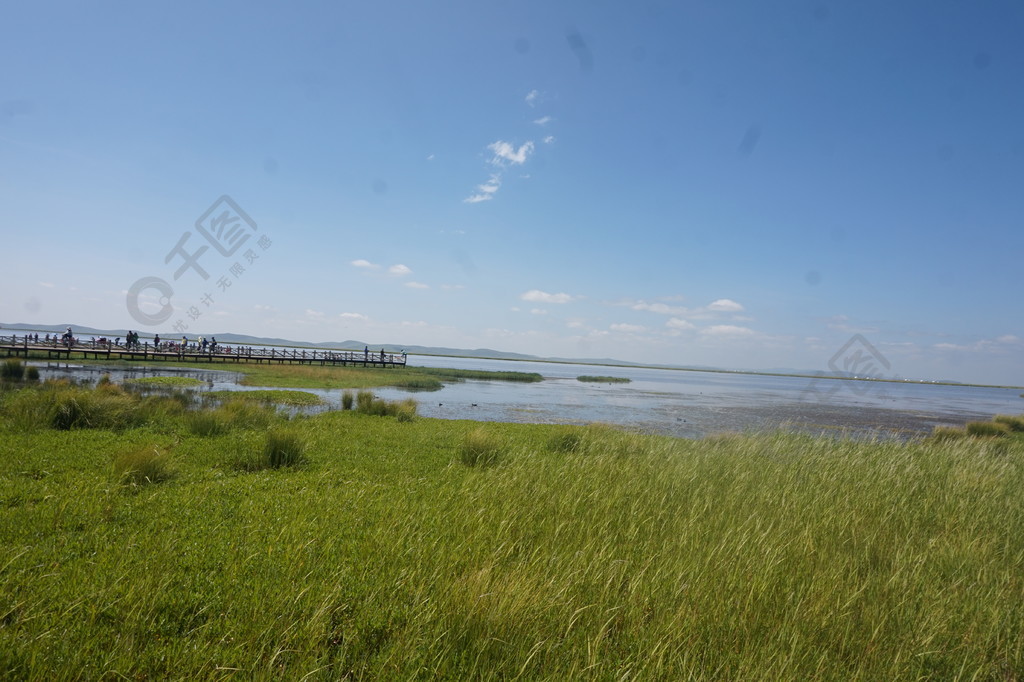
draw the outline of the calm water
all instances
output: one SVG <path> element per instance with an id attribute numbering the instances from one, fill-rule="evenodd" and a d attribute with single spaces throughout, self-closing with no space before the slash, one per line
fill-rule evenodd
<path id="1" fill-rule="evenodd" d="M 857 435 L 887 435 L 908 436 L 930 432 L 934 426 L 990 418 L 996 414 L 1021 414 L 1024 410 L 1021 390 L 909 383 L 861 382 L 656 369 L 419 356 L 410 356 L 409 365 L 502 371 L 539 372 L 546 380 L 530 384 L 499 381 L 467 381 L 449 384 L 437 392 L 413 392 L 391 388 L 375 389 L 375 394 L 387 399 L 417 398 L 423 417 L 514 422 L 586 424 L 596 422 L 615 424 L 641 431 L 695 438 L 717 432 L 791 428 L 816 432 L 841 430 Z M 67 365 L 34 361 L 44 378 L 66 376 L 93 381 L 108 372 L 114 381 L 147 376 L 190 376 L 205 382 L 196 391 L 256 389 L 238 384 L 240 373 L 222 370 L 199 370 L 170 367 L 134 368 Z M 630 378 L 629 384 L 596 384 L 577 381 L 579 375 L 600 375 Z M 325 398 L 332 408 L 340 405 L 341 390 L 309 390 Z"/>

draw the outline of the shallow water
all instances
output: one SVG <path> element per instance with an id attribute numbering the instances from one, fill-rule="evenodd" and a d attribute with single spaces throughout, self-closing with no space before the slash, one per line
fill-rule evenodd
<path id="1" fill-rule="evenodd" d="M 996 414 L 1018 414 L 1024 412 L 1021 390 L 912 383 L 864 382 L 659 369 L 417 356 L 409 356 L 409 366 L 422 366 L 540 373 L 546 380 L 536 383 L 470 380 L 450 383 L 438 391 L 427 392 L 390 388 L 374 389 L 375 395 L 391 400 L 413 397 L 419 402 L 419 413 L 426 417 L 527 423 L 614 424 L 640 431 L 694 438 L 722 432 L 791 428 L 811 432 L 843 432 L 856 436 L 886 436 L 907 437 L 928 433 L 936 425 L 959 425 L 972 420 L 987 420 Z M 116 382 L 149 376 L 179 376 L 196 378 L 205 383 L 189 389 L 199 392 L 222 390 L 257 390 L 265 387 L 239 385 L 242 374 L 226 370 L 180 368 L 172 366 L 144 367 L 99 366 L 49 362 L 30 362 L 39 368 L 42 378 L 66 377 L 93 383 L 106 373 Z M 341 389 L 300 389 L 323 397 L 327 405 L 301 411 L 316 412 L 340 407 Z M 630 378 L 630 383 L 601 384 L 577 381 L 582 374 Z"/>

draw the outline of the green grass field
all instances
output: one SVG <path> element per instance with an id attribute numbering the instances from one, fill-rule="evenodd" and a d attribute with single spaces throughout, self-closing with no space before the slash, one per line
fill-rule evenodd
<path id="1" fill-rule="evenodd" d="M 963 433 L 911 443 L 830 440 L 794 435 L 723 436 L 694 441 L 631 434 L 605 427 L 492 424 L 383 416 L 352 410 L 289 419 L 264 406 L 234 402 L 204 409 L 167 396 L 140 397 L 110 385 L 93 390 L 59 384 L 0 390 L 0 679 L 605 679 L 864 680 L 1024 679 L 1024 439 L 1011 427 L 984 438 Z"/>

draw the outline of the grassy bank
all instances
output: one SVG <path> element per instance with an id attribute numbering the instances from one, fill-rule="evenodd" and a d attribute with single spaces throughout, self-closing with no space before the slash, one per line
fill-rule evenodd
<path id="1" fill-rule="evenodd" d="M 837 441 L 791 435 L 731 436 L 695 441 L 639 436 L 609 429 L 400 419 L 353 410 L 289 419 L 255 405 L 224 405 L 206 414 L 164 398 L 127 399 L 113 386 L 75 395 L 83 403 L 118 402 L 114 421 L 72 424 L 66 429 L 25 423 L 35 408 L 64 400 L 72 387 L 28 387 L 0 392 L 0 677 L 7 679 L 115 678 L 468 679 L 1017 679 L 1024 675 L 1024 448 L 1019 431 L 902 444 Z"/>

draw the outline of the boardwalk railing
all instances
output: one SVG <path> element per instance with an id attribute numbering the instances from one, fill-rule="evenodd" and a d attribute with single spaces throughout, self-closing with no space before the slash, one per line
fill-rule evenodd
<path id="1" fill-rule="evenodd" d="M 161 341 L 158 345 L 150 340 L 129 344 L 120 339 L 112 340 L 104 338 L 67 338 L 55 335 L 40 338 L 35 334 L 0 336 L 0 351 L 5 352 L 8 357 L 44 353 L 49 357 L 66 358 L 76 357 L 102 359 L 147 359 L 196 362 L 264 362 L 285 364 L 354 365 L 388 367 L 405 367 L 407 354 L 385 352 L 318 349 L 303 349 L 267 346 L 243 346 L 220 344 L 201 346 L 195 342 L 185 344 L 172 341 Z"/>

